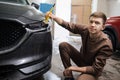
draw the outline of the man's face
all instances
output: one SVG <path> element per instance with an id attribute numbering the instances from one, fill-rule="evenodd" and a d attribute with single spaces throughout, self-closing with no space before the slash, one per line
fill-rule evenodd
<path id="1" fill-rule="evenodd" d="M 89 29 L 88 29 L 91 34 L 96 34 L 100 32 L 100 31 L 104 29 L 103 21 L 102 18 L 92 17 L 90 17 L 89 21 L 90 27 L 89 25 Z"/>

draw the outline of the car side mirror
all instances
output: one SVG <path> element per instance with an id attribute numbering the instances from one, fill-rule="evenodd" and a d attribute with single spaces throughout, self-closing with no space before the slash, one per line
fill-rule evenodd
<path id="1" fill-rule="evenodd" d="M 31 6 L 33 6 L 37 9 L 39 9 L 39 5 L 33 2 L 32 4 L 31 2 Z"/>

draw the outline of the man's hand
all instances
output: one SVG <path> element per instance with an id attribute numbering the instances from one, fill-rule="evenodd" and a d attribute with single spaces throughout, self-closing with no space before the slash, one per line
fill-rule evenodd
<path id="1" fill-rule="evenodd" d="M 73 71 L 69 70 L 69 68 L 68 68 L 64 70 L 63 75 L 67 77 L 72 77 L 72 72 Z"/>
<path id="2" fill-rule="evenodd" d="M 68 67 L 66 70 L 65 68 L 64 74 L 68 74 L 73 71 L 85 73 L 86 71 L 86 67 L 81 67 L 75 66 L 72 66 Z"/>
<path id="3" fill-rule="evenodd" d="M 60 26 L 61 25 L 63 21 L 62 19 L 58 17 L 53 14 L 51 13 L 53 12 L 48 11 L 45 16 L 45 20 L 48 20 L 50 18 L 57 22 Z"/>
<path id="4" fill-rule="evenodd" d="M 50 16 L 52 13 L 50 11 L 46 13 L 45 18 L 45 23 L 48 23 L 49 18 L 51 18 L 51 16 Z"/>
<path id="5" fill-rule="evenodd" d="M 77 69 L 78 68 L 80 67 L 75 66 L 71 66 L 66 69 L 73 71 Z"/>

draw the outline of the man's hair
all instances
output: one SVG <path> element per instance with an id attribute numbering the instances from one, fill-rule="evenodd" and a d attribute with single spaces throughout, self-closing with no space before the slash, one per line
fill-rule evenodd
<path id="1" fill-rule="evenodd" d="M 103 19 L 103 23 L 104 25 L 107 19 L 106 15 L 102 12 L 95 12 L 93 13 L 89 16 L 89 19 L 92 17 L 102 18 Z"/>

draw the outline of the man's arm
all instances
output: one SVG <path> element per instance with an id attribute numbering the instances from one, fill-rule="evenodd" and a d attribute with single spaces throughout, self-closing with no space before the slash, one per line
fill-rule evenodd
<path id="1" fill-rule="evenodd" d="M 86 25 L 80 24 L 76 24 L 69 22 L 65 21 L 62 19 L 56 16 L 50 12 L 48 12 L 47 11 L 46 16 L 48 16 L 52 19 L 57 23 L 71 32 L 76 34 L 80 34 L 85 30 L 86 30 L 88 26 Z"/>
<path id="2" fill-rule="evenodd" d="M 82 67 L 74 66 L 71 66 L 65 70 L 69 70 L 79 72 L 85 73 L 87 71 L 87 67 Z"/>

